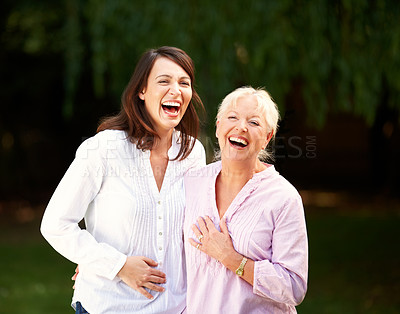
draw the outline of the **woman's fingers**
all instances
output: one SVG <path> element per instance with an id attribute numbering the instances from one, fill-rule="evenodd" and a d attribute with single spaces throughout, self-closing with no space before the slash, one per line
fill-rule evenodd
<path id="1" fill-rule="evenodd" d="M 149 282 L 144 285 L 143 286 L 151 290 L 157 291 L 160 292 L 164 292 L 165 290 L 165 288 L 150 282 Z"/>
<path id="2" fill-rule="evenodd" d="M 197 248 L 198 248 L 199 242 L 201 243 L 200 244 L 206 243 L 210 237 L 212 238 L 215 234 L 219 234 L 221 233 L 225 235 L 225 236 L 229 236 L 229 233 L 227 228 L 225 216 L 222 220 L 221 218 L 220 224 L 221 232 L 215 227 L 214 223 L 209 216 L 205 216 L 204 218 L 202 217 L 198 217 L 197 222 L 198 222 L 198 226 L 197 227 L 194 223 L 191 227 L 197 239 L 197 243 L 196 241 L 191 241 L 190 243 Z"/>
<path id="3" fill-rule="evenodd" d="M 201 244 L 197 242 L 191 238 L 188 239 L 190 244 L 194 247 L 198 249 L 201 249 L 202 244 Z"/>
<path id="4" fill-rule="evenodd" d="M 207 230 L 210 231 L 217 231 L 213 222 L 209 216 L 206 216 L 204 219 L 206 226 Z"/>
<path id="5" fill-rule="evenodd" d="M 157 269 L 150 268 L 148 274 L 148 275 L 163 279 L 167 278 L 166 277 L 165 273 Z"/>
<path id="6" fill-rule="evenodd" d="M 76 280 L 76 278 L 79 273 L 79 265 L 77 265 L 75 271 L 75 272 L 71 279 L 74 280 Z"/>
<path id="7" fill-rule="evenodd" d="M 216 230 L 216 229 L 213 222 L 212 221 L 207 215 L 205 218 L 201 217 L 198 217 L 197 220 L 198 226 L 194 225 L 192 225 L 192 229 L 198 239 L 199 238 L 205 237 L 208 235 L 209 231 L 213 231 Z"/>
<path id="8" fill-rule="evenodd" d="M 226 222 L 226 218 L 224 217 L 225 218 L 221 219 L 220 223 L 220 227 L 221 231 L 225 234 L 229 234 L 229 233 Z"/>
<path id="9" fill-rule="evenodd" d="M 79 272 L 79 266 L 78 264 L 75 270 L 75 274 L 70 278 L 74 281 L 76 281 L 77 276 Z M 72 288 L 75 289 L 75 282 Z"/>
<path id="10" fill-rule="evenodd" d="M 135 290 L 139 292 L 149 299 L 153 298 L 149 292 L 145 288 L 159 292 L 163 292 L 165 288 L 158 286 L 166 282 L 166 274 L 160 270 L 153 268 L 153 264 L 155 266 L 159 264 L 151 259 L 146 257 L 140 256 L 130 256 L 118 274 L 119 277 L 129 286 Z"/>
<path id="11" fill-rule="evenodd" d="M 199 228 L 202 234 L 205 236 L 208 234 L 208 229 L 204 220 L 203 217 L 198 217 L 197 221 L 199 225 Z"/>
<path id="12" fill-rule="evenodd" d="M 157 275 L 151 275 L 153 276 L 149 276 L 147 280 L 144 281 L 146 282 L 161 283 L 163 283 L 161 284 L 166 283 L 166 279 L 164 275 L 164 277 L 161 277 Z"/>
<path id="13" fill-rule="evenodd" d="M 219 261 L 223 261 L 228 253 L 235 250 L 233 246 L 232 240 L 229 233 L 225 217 L 220 221 L 219 228 L 214 225 L 214 223 L 208 215 L 203 220 L 202 216 L 197 219 L 200 229 L 202 232 L 203 237 L 199 236 L 199 229 L 195 225 L 191 226 L 198 240 L 192 238 L 188 240 L 191 245 L 196 248 Z M 221 231 L 217 230 L 220 229 Z"/>
<path id="14" fill-rule="evenodd" d="M 193 224 L 191 228 L 194 233 L 196 237 L 197 238 L 199 239 L 202 235 L 202 233 L 201 232 L 195 224 Z"/>
<path id="15" fill-rule="evenodd" d="M 158 266 L 158 263 L 152 259 L 147 257 L 142 257 L 143 261 L 145 261 L 149 266 L 154 267 Z"/>
<path id="16" fill-rule="evenodd" d="M 143 270 L 143 274 L 147 276 L 155 276 L 160 277 L 165 279 L 166 278 L 166 274 L 160 270 L 155 268 L 152 268 L 158 266 L 158 263 L 150 258 L 142 256 L 143 257 L 140 257 L 145 264 L 146 267 Z"/>
<path id="17" fill-rule="evenodd" d="M 142 287 L 139 287 L 135 290 L 137 291 L 143 295 L 147 298 L 149 299 L 153 299 L 154 297 L 147 291 Z"/>

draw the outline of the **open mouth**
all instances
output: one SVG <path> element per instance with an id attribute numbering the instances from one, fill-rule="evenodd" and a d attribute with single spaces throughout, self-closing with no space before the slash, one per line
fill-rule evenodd
<path id="1" fill-rule="evenodd" d="M 180 110 L 180 104 L 177 102 L 166 102 L 162 104 L 162 108 L 165 113 L 170 116 L 177 116 Z"/>
<path id="2" fill-rule="evenodd" d="M 246 147 L 248 144 L 248 143 L 245 139 L 236 137 L 230 137 L 229 140 L 230 143 L 234 146 L 242 148 Z"/>

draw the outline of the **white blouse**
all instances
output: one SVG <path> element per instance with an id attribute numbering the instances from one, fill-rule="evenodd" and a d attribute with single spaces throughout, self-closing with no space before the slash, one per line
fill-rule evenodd
<path id="1" fill-rule="evenodd" d="M 158 190 L 150 162 L 150 151 L 142 151 L 129 141 L 124 131 L 106 130 L 83 142 L 78 149 L 74 160 L 56 189 L 45 211 L 41 226 L 41 231 L 46 240 L 62 255 L 80 266 L 80 271 L 76 280 L 72 306 L 79 300 L 89 313 L 180 313 L 185 308 L 186 298 L 186 273 L 183 246 L 183 227 L 185 198 L 183 182 L 183 176 L 189 169 L 205 165 L 205 150 L 198 140 L 189 157 L 182 161 L 169 161 L 162 186 L 161 191 Z M 146 256 L 158 262 L 158 268 L 166 274 L 165 291 L 161 293 L 150 290 L 155 299 L 150 300 L 127 285 L 116 276 L 126 261 L 127 256 Z M 168 152 L 169 159 L 173 159 L 179 152 L 179 132 L 174 131 L 172 145 Z M 84 217 L 86 230 L 80 228 L 78 224 Z"/>

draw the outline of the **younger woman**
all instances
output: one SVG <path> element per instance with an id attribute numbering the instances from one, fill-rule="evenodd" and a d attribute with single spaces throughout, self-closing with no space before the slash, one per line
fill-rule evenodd
<path id="1" fill-rule="evenodd" d="M 182 176 L 191 168 L 205 165 L 205 154 L 203 146 L 196 140 L 199 124 L 195 106 L 204 107 L 194 88 L 194 68 L 192 60 L 184 51 L 173 47 L 162 47 L 146 52 L 139 61 L 130 81 L 123 94 L 121 111 L 117 116 L 107 119 L 99 126 L 97 135 L 85 141 L 78 149 L 75 158 L 53 195 L 46 209 L 41 226 L 41 232 L 48 242 L 61 254 L 79 266 L 72 303 L 78 313 L 86 311 L 90 313 L 182 313 L 186 304 L 186 274 L 183 252 L 183 236 L 182 231 L 185 201 Z M 84 218 L 87 229 L 81 229 L 78 224 Z"/>

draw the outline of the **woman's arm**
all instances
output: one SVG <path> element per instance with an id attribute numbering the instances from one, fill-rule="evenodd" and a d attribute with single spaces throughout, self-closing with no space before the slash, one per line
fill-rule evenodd
<path id="1" fill-rule="evenodd" d="M 141 256 L 127 256 L 106 243 L 100 243 L 87 231 L 80 228 L 78 224 L 83 218 L 89 205 L 99 192 L 105 173 L 105 165 L 107 153 L 105 145 L 92 138 L 81 145 L 78 149 L 75 159 L 67 171 L 53 195 L 46 209 L 41 225 L 41 231 L 46 240 L 62 255 L 73 262 L 89 268 L 93 272 L 108 279 L 113 280 L 117 276 L 128 285 L 150 299 L 153 298 L 143 287 L 162 292 L 164 288 L 156 284 L 165 283 L 165 274 L 154 268 L 158 265 L 154 260 Z M 71 278 L 75 281 L 77 273 Z M 104 233 L 111 230 L 103 230 Z M 78 267 L 75 272 L 79 273 Z"/>
<path id="2" fill-rule="evenodd" d="M 274 218 L 274 228 L 272 240 L 272 253 L 271 260 L 268 259 L 255 262 L 253 292 L 261 296 L 264 296 L 283 303 L 297 305 L 301 303 L 305 296 L 307 290 L 308 268 L 308 247 L 307 234 L 303 207 L 301 199 L 299 195 L 288 199 Z"/>
<path id="3" fill-rule="evenodd" d="M 111 280 L 117 275 L 126 261 L 126 256 L 111 246 L 105 243 L 100 243 L 86 230 L 80 228 L 79 223 L 84 217 L 89 205 L 97 195 L 101 187 L 105 171 L 105 151 L 104 146 L 98 138 L 94 137 L 83 142 L 78 149 L 74 160 L 66 172 L 52 196 L 44 214 L 41 225 L 41 231 L 43 236 L 53 247 L 59 253 L 71 261 L 77 264 L 85 264 L 94 272 Z"/>

